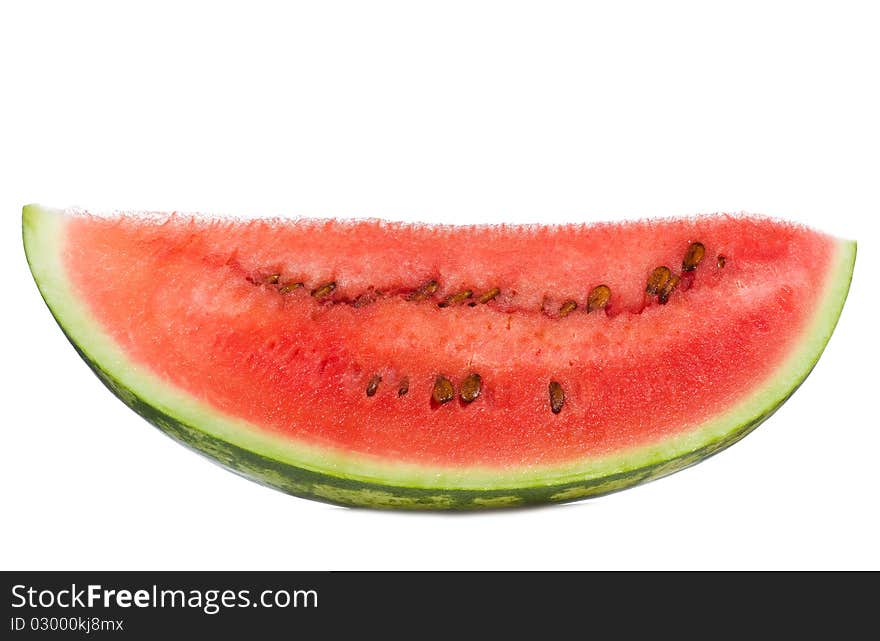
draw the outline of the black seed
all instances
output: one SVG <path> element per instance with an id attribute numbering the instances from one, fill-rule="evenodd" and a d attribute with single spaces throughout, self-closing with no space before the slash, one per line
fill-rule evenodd
<path id="1" fill-rule="evenodd" d="M 472 297 L 473 293 L 472 290 L 465 290 L 449 296 L 439 303 L 438 304 L 439 307 L 443 308 L 458 304 Z"/>
<path id="2" fill-rule="evenodd" d="M 322 285 L 315 289 L 311 292 L 311 296 L 317 300 L 321 300 L 329 296 L 336 288 L 336 283 L 337 282 L 333 281 Z"/>
<path id="3" fill-rule="evenodd" d="M 430 280 L 425 283 L 407 297 L 407 300 L 412 301 L 422 301 L 433 295 L 439 287 L 439 284 L 437 280 Z"/>
<path id="4" fill-rule="evenodd" d="M 724 268 L 726 264 L 726 257 L 723 255 L 718 255 L 717 258 L 717 267 L 720 268 Z"/>
<path id="5" fill-rule="evenodd" d="M 476 373 L 472 373 L 463 380 L 460 386 L 460 398 L 466 403 L 471 403 L 479 397 L 482 389 L 482 381 L 480 375 Z"/>
<path id="6" fill-rule="evenodd" d="M 660 266 L 653 270 L 647 281 L 646 292 L 649 295 L 656 295 L 663 287 L 669 279 L 671 275 L 671 270 L 665 266 Z"/>
<path id="7" fill-rule="evenodd" d="M 379 385 L 382 380 L 382 375 L 375 374 L 369 381 L 366 388 L 366 394 L 369 398 L 375 395 L 378 389 Z"/>
<path id="8" fill-rule="evenodd" d="M 699 242 L 694 242 L 689 247 L 682 263 L 682 271 L 687 272 L 695 270 L 696 268 L 703 259 L 705 254 L 705 248 L 703 244 Z"/>
<path id="9" fill-rule="evenodd" d="M 564 392 L 561 385 L 555 381 L 550 381 L 548 388 L 551 411 L 555 414 L 559 414 L 563 407 L 565 400 Z"/>
<path id="10" fill-rule="evenodd" d="M 276 284 L 279 282 L 280 278 L 280 274 L 276 273 L 268 276 L 265 281 L 268 284 Z"/>
<path id="11" fill-rule="evenodd" d="M 409 379 L 405 377 L 400 381 L 398 388 L 398 397 L 404 396 L 408 393 L 409 389 Z"/>
<path id="12" fill-rule="evenodd" d="M 658 293 L 658 302 L 661 304 L 666 304 L 670 296 L 680 282 L 680 276 L 673 274 L 666 282 L 662 288 Z"/>
<path id="13" fill-rule="evenodd" d="M 287 294 L 292 292 L 304 286 L 302 282 L 288 282 L 281 286 L 278 291 L 282 294 Z"/>
<path id="14" fill-rule="evenodd" d="M 573 311 L 577 309 L 577 305 L 576 301 L 572 300 L 568 300 L 561 305 L 559 312 L 559 317 L 563 318 L 570 314 Z"/>
<path id="15" fill-rule="evenodd" d="M 483 304 L 487 303 L 497 297 L 500 293 L 500 289 L 498 287 L 494 287 L 489 290 L 480 296 L 479 303 Z"/>
<path id="16" fill-rule="evenodd" d="M 381 292 L 370 289 L 370 290 L 359 295 L 352 303 L 353 307 L 357 308 L 361 308 L 371 304 L 377 300 L 381 296 Z"/>
<path id="17" fill-rule="evenodd" d="M 611 295 L 611 291 L 609 287 L 605 285 L 599 285 L 591 290 L 588 297 L 587 312 L 589 313 L 606 307 L 609 301 Z"/>
<path id="18" fill-rule="evenodd" d="M 441 375 L 436 378 L 432 392 L 432 398 L 435 403 L 439 404 L 443 404 L 447 403 L 453 399 L 455 394 L 453 385 L 449 379 Z"/>

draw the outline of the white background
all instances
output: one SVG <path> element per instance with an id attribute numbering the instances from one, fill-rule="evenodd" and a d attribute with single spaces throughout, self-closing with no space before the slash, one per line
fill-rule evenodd
<path id="1" fill-rule="evenodd" d="M 880 568 L 878 374 L 878 221 L 880 210 L 880 23 L 874 4 L 850 2 L 610 3 L 514 2 L 192 3 L 9 2 L 0 7 L 0 195 L 4 297 L 2 313 L 2 399 L 0 568 L 306 569 Z M 52 206 L 196 210 L 220 213 L 383 217 L 451 222 L 596 220 L 746 210 L 798 220 L 861 243 L 850 298 L 826 354 L 800 391 L 768 423 L 730 450 L 672 477 L 604 498 L 544 509 L 457 516 L 349 510 L 291 497 L 240 479 L 172 442 L 117 401 L 86 368 L 55 326 L 27 271 L 20 239 L 20 207 L 33 200 Z"/>

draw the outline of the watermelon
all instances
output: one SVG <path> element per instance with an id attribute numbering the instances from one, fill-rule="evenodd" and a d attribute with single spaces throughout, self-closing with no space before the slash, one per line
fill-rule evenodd
<path id="1" fill-rule="evenodd" d="M 375 220 L 238 220 L 195 215 L 144 213 L 95 214 L 30 205 L 23 209 L 24 245 L 33 276 L 55 319 L 83 359 L 115 395 L 166 434 L 246 477 L 297 496 L 346 505 L 410 509 L 473 509 L 568 501 L 620 490 L 683 469 L 733 444 L 765 420 L 793 393 L 815 365 L 834 328 L 847 295 L 856 253 L 855 243 L 767 217 L 723 215 L 589 225 L 516 226 L 407 224 Z"/>

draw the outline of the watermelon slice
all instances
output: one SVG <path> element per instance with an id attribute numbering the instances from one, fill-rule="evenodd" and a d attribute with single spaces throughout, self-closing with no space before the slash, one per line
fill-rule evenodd
<path id="1" fill-rule="evenodd" d="M 674 472 L 714 454 L 746 435 L 779 407 L 808 375 L 829 339 L 848 293 L 857 245 L 798 226 L 760 217 L 727 215 L 583 226 L 432 226 L 375 221 L 261 220 L 247 222 L 176 214 L 92 214 L 32 206 L 23 208 L 24 245 L 34 278 L 58 323 L 89 366 L 122 401 L 169 435 L 247 477 L 295 495 L 346 505 L 417 509 L 470 509 L 566 501 L 615 491 Z"/>

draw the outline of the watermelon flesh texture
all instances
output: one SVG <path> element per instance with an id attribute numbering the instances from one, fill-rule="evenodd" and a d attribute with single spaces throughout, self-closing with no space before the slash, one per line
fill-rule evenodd
<path id="1" fill-rule="evenodd" d="M 694 463 L 743 436 L 783 402 L 814 365 L 837 320 L 851 276 L 856 246 L 803 227 L 760 217 L 719 216 L 584 226 L 425 226 L 374 221 L 264 220 L 246 222 L 180 215 L 94 215 L 26 207 L 25 242 L 34 275 L 59 323 L 92 367 L 122 399 L 170 434 L 243 474 L 295 494 L 340 503 L 383 507 L 476 508 L 573 499 L 620 489 Z M 681 279 L 665 303 L 646 292 L 646 281 L 659 265 Z M 706 251 L 693 272 L 682 269 L 686 252 L 697 241 Z M 588 312 L 589 293 L 602 284 L 611 291 L 605 306 Z M 462 398 L 467 377 L 479 375 L 479 395 L 469 403 Z M 450 402 L 437 402 L 438 376 L 447 379 L 455 396 Z M 565 398 L 555 409 L 548 389 L 552 381 Z"/>

